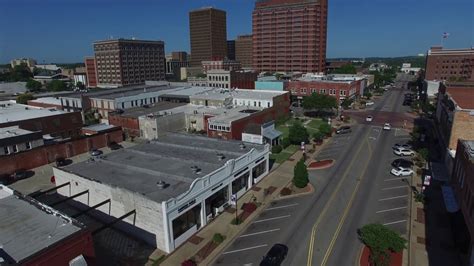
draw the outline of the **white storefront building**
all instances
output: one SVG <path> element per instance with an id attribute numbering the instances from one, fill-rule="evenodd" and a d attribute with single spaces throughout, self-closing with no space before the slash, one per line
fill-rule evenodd
<path id="1" fill-rule="evenodd" d="M 260 145 L 231 141 L 226 141 L 187 134 L 171 134 L 152 142 L 121 150 L 108 154 L 104 157 L 59 168 L 53 168 L 57 187 L 68 182 L 68 185 L 58 189 L 59 194 L 70 196 L 86 191 L 89 192 L 74 199 L 87 207 L 109 200 L 110 204 L 96 208 L 108 217 L 119 217 L 134 211 L 135 215 L 124 218 L 118 226 L 150 244 L 168 253 L 172 251 L 207 224 L 230 204 L 231 195 L 241 196 L 255 184 L 268 174 L 269 166 L 269 145 Z"/>

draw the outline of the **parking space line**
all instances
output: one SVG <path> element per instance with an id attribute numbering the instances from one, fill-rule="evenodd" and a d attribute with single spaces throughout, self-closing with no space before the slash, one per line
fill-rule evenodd
<path id="1" fill-rule="evenodd" d="M 293 203 L 295 204 L 290 204 L 276 207 L 268 208 L 264 211 L 268 210 L 272 210 L 284 208 L 295 206 L 300 204 L 296 203 Z"/>
<path id="2" fill-rule="evenodd" d="M 246 234 L 239 236 L 239 238 L 242 237 L 244 237 L 256 235 L 268 233 L 278 231 L 281 229 L 279 228 L 275 228 L 277 229 L 273 229 L 259 232 Z"/>
<path id="3" fill-rule="evenodd" d="M 400 196 L 396 196 L 387 198 L 380 199 L 377 201 L 385 201 L 394 199 L 403 198 L 407 197 L 409 195 L 404 195 Z"/>
<path id="4" fill-rule="evenodd" d="M 384 225 L 389 225 L 401 223 L 408 221 L 406 220 L 400 220 L 398 221 L 391 222 L 387 223 L 382 224 Z"/>
<path id="5" fill-rule="evenodd" d="M 383 181 L 392 181 L 406 179 L 406 177 L 399 177 L 395 178 L 386 179 Z"/>
<path id="6" fill-rule="evenodd" d="M 403 188 L 407 188 L 407 186 L 405 185 L 403 186 L 398 186 L 394 187 L 384 188 L 381 190 L 389 190 Z"/>
<path id="7" fill-rule="evenodd" d="M 241 249 L 230 251 L 222 253 L 223 255 L 228 254 L 244 251 L 254 249 L 268 246 L 267 244 L 263 244 L 261 245 L 255 246 Z"/>
<path id="8" fill-rule="evenodd" d="M 269 221 L 273 220 L 286 218 L 292 216 L 290 215 L 283 215 L 285 216 L 280 216 L 266 219 L 258 220 L 253 222 L 253 223 L 257 223 Z"/>
<path id="9" fill-rule="evenodd" d="M 398 210 L 405 209 L 408 207 L 406 206 L 402 207 L 400 207 L 389 209 L 378 211 L 375 213 L 382 213 L 392 211 Z"/>

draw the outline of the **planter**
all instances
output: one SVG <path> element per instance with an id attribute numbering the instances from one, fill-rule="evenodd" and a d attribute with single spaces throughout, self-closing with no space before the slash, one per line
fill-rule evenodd
<path id="1" fill-rule="evenodd" d="M 403 251 L 398 253 L 391 252 L 390 263 L 387 265 L 392 266 L 400 266 L 402 265 L 403 257 Z M 372 266 L 369 259 L 370 253 L 370 249 L 366 246 L 364 246 L 363 251 L 360 258 L 359 265 L 362 266 Z"/>
<path id="2" fill-rule="evenodd" d="M 307 168 L 309 170 L 313 170 L 324 169 L 330 167 L 334 164 L 335 161 L 332 159 L 327 159 L 329 160 L 315 161 L 310 162 L 310 163 Z"/>

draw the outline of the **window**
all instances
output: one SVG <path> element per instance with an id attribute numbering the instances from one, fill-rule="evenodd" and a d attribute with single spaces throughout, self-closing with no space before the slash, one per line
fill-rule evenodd
<path id="1" fill-rule="evenodd" d="M 307 89 L 306 88 L 302 88 L 302 93 L 305 93 L 306 95 Z"/>
<path id="2" fill-rule="evenodd" d="M 9 154 L 10 154 L 8 147 L 9 146 L 5 146 L 4 149 L 4 154 L 8 155 Z"/>
<path id="3" fill-rule="evenodd" d="M 16 145 L 11 146 L 13 147 L 13 152 L 16 153 L 18 152 L 18 146 Z"/>
<path id="4" fill-rule="evenodd" d="M 125 110 L 125 105 L 123 101 L 121 104 L 123 110 L 124 108 Z"/>
<path id="5" fill-rule="evenodd" d="M 249 171 L 248 173 L 248 171 L 232 182 L 232 194 L 235 194 L 241 190 L 246 188 L 248 184 Z"/>
<path id="6" fill-rule="evenodd" d="M 320 94 L 326 94 L 326 89 L 320 89 Z"/>
<path id="7" fill-rule="evenodd" d="M 341 93 L 342 96 L 346 96 L 346 90 L 342 90 Z"/>
<path id="8" fill-rule="evenodd" d="M 195 226 L 200 227 L 200 216 L 201 206 L 199 203 L 198 205 L 184 213 L 180 216 L 178 218 L 174 219 L 172 223 L 173 227 L 173 236 L 175 240 L 177 238 L 190 229 Z"/>
<path id="9" fill-rule="evenodd" d="M 26 142 L 26 149 L 31 149 L 31 142 Z"/>
<path id="10" fill-rule="evenodd" d="M 267 107 L 270 107 L 270 102 L 267 102 Z"/>
<path id="11" fill-rule="evenodd" d="M 259 164 L 252 169 L 252 178 L 257 178 L 261 176 L 266 170 L 266 160 L 265 160 Z"/>

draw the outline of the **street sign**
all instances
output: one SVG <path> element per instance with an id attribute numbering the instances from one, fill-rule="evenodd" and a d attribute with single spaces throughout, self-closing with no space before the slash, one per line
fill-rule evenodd
<path id="1" fill-rule="evenodd" d="M 423 184 L 427 186 L 429 186 L 431 181 L 431 177 L 430 175 L 426 175 L 424 179 L 424 180 Z"/>
<path id="2" fill-rule="evenodd" d="M 301 142 L 301 150 L 303 150 L 304 152 L 305 148 L 305 142 Z"/>
<path id="3" fill-rule="evenodd" d="M 232 194 L 231 197 L 230 201 L 231 199 L 231 204 L 235 206 L 237 203 L 237 194 Z"/>

